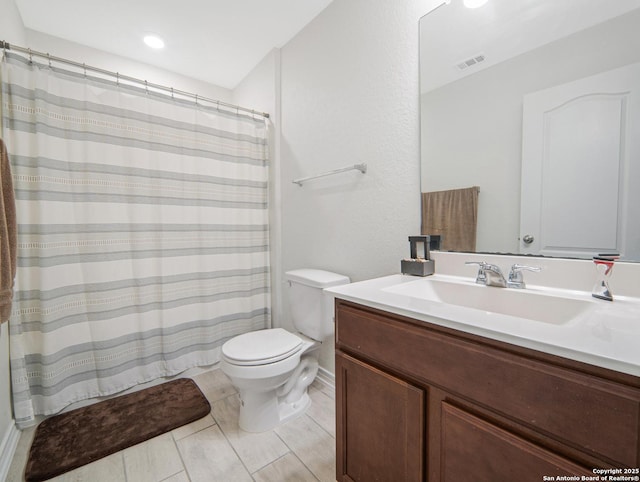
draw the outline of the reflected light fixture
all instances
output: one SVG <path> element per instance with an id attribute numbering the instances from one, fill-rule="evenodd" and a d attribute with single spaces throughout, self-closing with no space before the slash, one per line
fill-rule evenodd
<path id="1" fill-rule="evenodd" d="M 487 3 L 488 0 L 464 0 L 463 2 L 465 7 L 470 8 L 477 8 L 482 6 Z"/>
<path id="2" fill-rule="evenodd" d="M 146 45 L 154 49 L 160 49 L 164 48 L 164 41 L 159 37 L 155 35 L 146 35 L 143 39 Z"/>

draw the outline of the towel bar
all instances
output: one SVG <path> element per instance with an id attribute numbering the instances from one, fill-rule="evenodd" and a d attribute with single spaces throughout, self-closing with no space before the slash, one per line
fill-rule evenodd
<path id="1" fill-rule="evenodd" d="M 349 171 L 354 170 L 358 170 L 364 174 L 367 170 L 367 166 L 365 162 L 360 164 L 357 164 L 343 168 L 338 169 L 315 175 L 307 177 L 294 180 L 292 182 L 301 186 L 304 182 L 315 179 L 331 175 Z"/>

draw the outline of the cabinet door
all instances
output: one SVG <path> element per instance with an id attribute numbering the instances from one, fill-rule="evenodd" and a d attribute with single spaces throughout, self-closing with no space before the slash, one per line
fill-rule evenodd
<path id="1" fill-rule="evenodd" d="M 337 458 L 336 473 L 338 481 L 394 482 L 403 481 L 424 481 L 424 391 L 405 382 L 346 355 L 336 351 L 336 411 L 337 429 L 336 440 Z"/>
<path id="2" fill-rule="evenodd" d="M 561 475 L 570 476 L 594 476 L 591 471 L 511 433 L 491 423 L 457 407 L 444 402 L 441 406 L 441 482 L 473 481 L 478 482 L 537 482 Z"/>

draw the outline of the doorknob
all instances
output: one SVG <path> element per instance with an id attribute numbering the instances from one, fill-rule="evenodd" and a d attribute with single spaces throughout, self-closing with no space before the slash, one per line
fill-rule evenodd
<path id="1" fill-rule="evenodd" d="M 523 236 L 522 241 L 526 244 L 530 244 L 534 241 L 534 237 L 532 235 L 526 234 L 528 235 Z"/>

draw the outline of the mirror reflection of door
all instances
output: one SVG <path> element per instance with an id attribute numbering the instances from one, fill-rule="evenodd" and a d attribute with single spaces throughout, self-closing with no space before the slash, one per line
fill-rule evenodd
<path id="1" fill-rule="evenodd" d="M 640 253 L 640 191 L 631 189 L 634 180 L 637 187 L 640 174 L 640 80 L 640 64 L 633 64 L 573 82 L 529 94 L 524 97 L 523 132 L 522 197 L 533 202 L 523 203 L 521 213 L 520 245 L 522 253 L 583 258 L 606 252 L 618 252 L 626 259 L 639 259 Z"/>

